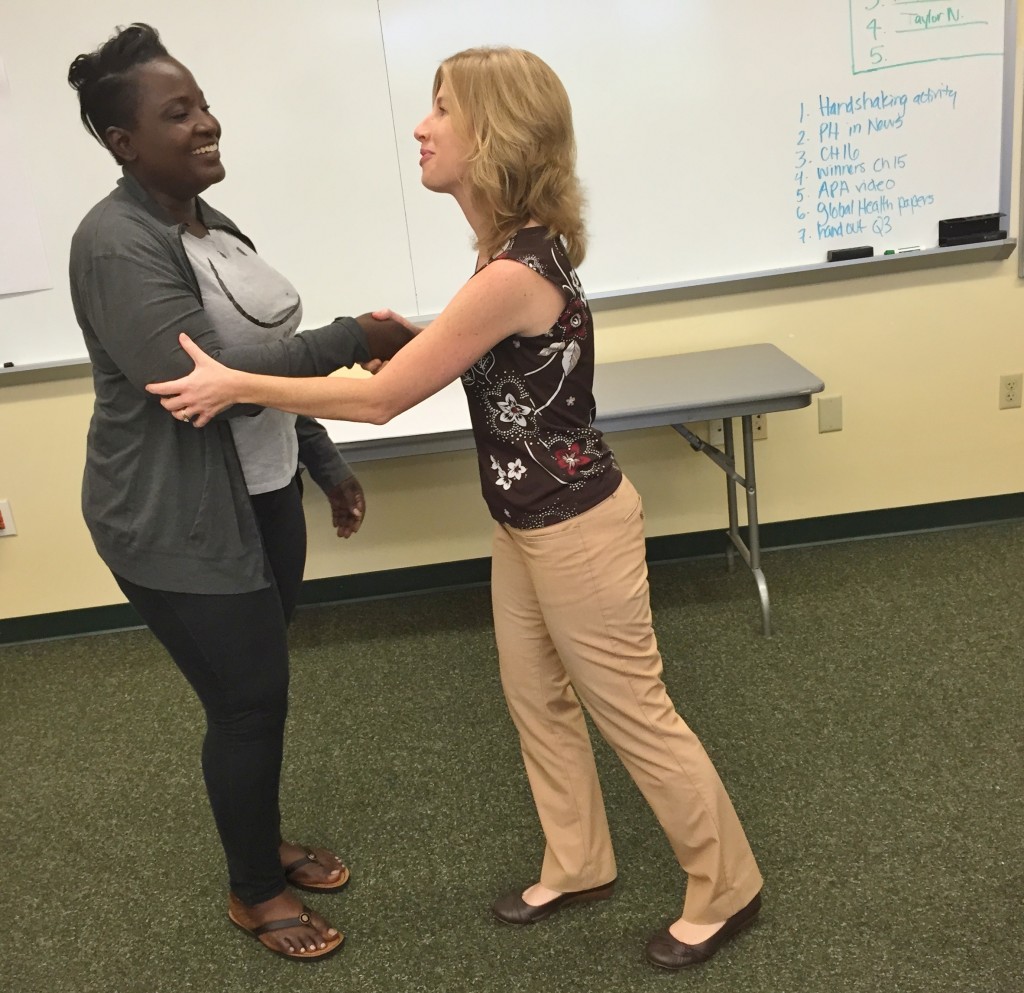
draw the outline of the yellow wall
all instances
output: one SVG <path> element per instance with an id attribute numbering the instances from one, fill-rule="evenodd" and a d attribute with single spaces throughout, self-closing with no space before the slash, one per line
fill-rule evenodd
<path id="1" fill-rule="evenodd" d="M 825 380 L 825 395 L 843 395 L 844 430 L 818 435 L 815 403 L 805 410 L 769 415 L 767 440 L 757 442 L 761 520 L 788 520 L 1024 491 L 1024 410 L 997 410 L 998 376 L 1024 371 L 1024 282 L 1017 278 L 1017 253 L 1007 260 L 693 300 L 614 306 L 597 312 L 598 360 L 609 361 L 763 341 L 774 343 Z M 0 619 L 123 602 L 123 598 L 95 553 L 79 512 L 79 488 L 91 399 L 91 379 L 68 373 L 0 380 L 0 497 L 11 501 L 19 534 L 0 540 Z M 332 535 L 327 505 L 315 487 L 306 492 L 311 544 L 306 578 L 321 578 L 489 555 L 489 519 L 484 510 L 472 454 L 458 453 L 360 465 L 359 472 L 368 496 L 368 520 L 359 535 L 345 543 Z M 725 513 L 721 472 L 667 428 L 612 436 L 619 460 L 645 497 L 649 535 L 684 533 L 723 526 Z M 1016 235 L 1018 162 L 1015 158 L 1012 233 Z"/>

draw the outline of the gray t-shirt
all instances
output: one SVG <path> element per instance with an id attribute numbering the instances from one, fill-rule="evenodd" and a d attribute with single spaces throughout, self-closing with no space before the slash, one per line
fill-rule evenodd
<path id="1" fill-rule="evenodd" d="M 293 336 L 296 332 L 302 316 L 301 300 L 292 284 L 241 241 L 226 231 L 212 229 L 202 239 L 184 232 L 183 244 L 200 285 L 204 307 L 225 346 L 268 343 Z M 286 487 L 296 473 L 298 456 L 295 415 L 268 408 L 253 416 L 232 418 L 230 424 L 248 492 L 255 495 Z"/>

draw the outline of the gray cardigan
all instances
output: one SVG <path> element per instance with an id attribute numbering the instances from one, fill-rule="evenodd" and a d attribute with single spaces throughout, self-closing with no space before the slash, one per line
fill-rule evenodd
<path id="1" fill-rule="evenodd" d="M 356 321 L 347 318 L 272 344 L 223 347 L 202 303 L 200 289 L 181 241 L 182 225 L 174 224 L 131 176 L 124 175 L 116 189 L 88 212 L 73 236 L 69 258 L 72 303 L 91 358 L 96 398 L 88 435 L 82 502 L 84 516 L 99 554 L 112 571 L 140 586 L 171 591 L 216 594 L 247 592 L 270 585 L 262 545 L 227 417 L 250 415 L 260 408 L 235 405 L 201 430 L 173 419 L 143 387 L 187 374 L 193 365 L 176 340 L 182 330 L 223 363 L 246 371 L 289 376 L 316 376 L 369 359 L 365 336 Z M 327 490 L 352 474 L 320 424 L 301 416 L 296 424 L 301 459 L 318 485 Z M 207 227 L 223 229 L 252 244 L 229 219 L 198 199 L 200 215 Z"/>

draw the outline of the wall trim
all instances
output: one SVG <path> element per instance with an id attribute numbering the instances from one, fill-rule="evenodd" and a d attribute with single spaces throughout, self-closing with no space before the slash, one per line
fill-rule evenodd
<path id="1" fill-rule="evenodd" d="M 1024 518 L 1024 492 L 994 496 L 761 524 L 762 550 L 946 529 Z M 305 607 L 482 586 L 489 582 L 490 561 L 487 557 L 305 581 L 300 602 Z M 92 634 L 142 627 L 141 621 L 129 603 L 4 619 L 0 619 L 0 645 Z M 647 558 L 652 563 L 725 554 L 726 542 L 722 528 L 709 531 L 652 537 L 647 540 Z"/>

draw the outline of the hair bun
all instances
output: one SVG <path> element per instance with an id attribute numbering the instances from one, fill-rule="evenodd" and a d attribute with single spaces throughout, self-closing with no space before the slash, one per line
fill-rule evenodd
<path id="1" fill-rule="evenodd" d="M 95 80 L 97 76 L 98 60 L 95 53 L 91 54 L 79 54 L 71 64 L 68 73 L 68 81 L 71 87 L 79 91 Z"/>

